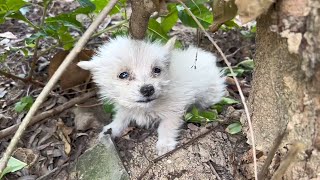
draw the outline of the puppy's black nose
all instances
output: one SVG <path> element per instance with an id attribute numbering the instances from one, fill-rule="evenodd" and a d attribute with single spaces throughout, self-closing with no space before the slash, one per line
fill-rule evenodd
<path id="1" fill-rule="evenodd" d="M 140 90 L 141 94 L 145 97 L 149 97 L 154 94 L 155 90 L 153 86 L 151 85 L 146 85 L 142 86 Z"/>

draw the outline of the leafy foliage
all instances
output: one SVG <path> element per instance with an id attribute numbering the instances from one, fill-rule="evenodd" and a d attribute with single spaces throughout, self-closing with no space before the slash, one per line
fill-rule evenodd
<path id="1" fill-rule="evenodd" d="M 30 109 L 34 101 L 32 97 L 30 96 L 26 96 L 22 98 L 21 99 L 21 100 L 15 104 L 15 111 L 19 113 L 24 112 L 22 111 L 26 111 Z"/>
<path id="2" fill-rule="evenodd" d="M 217 120 L 218 112 L 215 110 L 202 111 L 200 110 L 194 106 L 191 111 L 192 112 L 188 112 L 185 116 L 185 120 L 188 122 L 197 123 L 205 123 L 212 122 Z"/>
<path id="3" fill-rule="evenodd" d="M 245 60 L 237 64 L 236 66 L 232 67 L 233 70 L 235 74 L 235 76 L 242 76 L 246 73 L 248 73 L 252 72 L 254 67 L 254 63 L 252 59 L 248 59 L 246 60 Z M 232 76 L 232 75 L 229 69 L 227 68 L 225 68 L 225 72 L 227 76 Z"/>
<path id="4" fill-rule="evenodd" d="M 221 101 L 218 103 L 214 105 L 213 104 L 209 110 L 199 110 L 197 107 L 193 106 L 190 112 L 186 113 L 186 114 L 184 117 L 185 121 L 195 123 L 206 123 L 210 122 L 217 121 L 218 115 L 218 114 L 222 112 L 223 107 L 230 105 L 237 104 L 240 102 L 233 99 L 225 97 L 223 97 Z"/>
<path id="5" fill-rule="evenodd" d="M 20 20 L 24 20 L 25 21 L 24 17 L 19 10 L 27 4 L 27 2 L 23 0 L 0 0 L 0 23 L 2 23 L 8 18 L 15 18 Z"/>
<path id="6" fill-rule="evenodd" d="M 11 173 L 19 170 L 25 167 L 26 165 L 27 167 L 27 164 L 13 157 L 10 157 L 10 158 L 7 165 L 3 171 L 1 175 L 0 173 L 0 179 L 2 179 L 2 177 L 8 173 Z"/>
<path id="7" fill-rule="evenodd" d="M 226 106 L 240 103 L 240 102 L 230 98 L 224 97 L 223 97 L 221 101 L 218 103 L 210 107 L 213 109 L 216 109 L 218 113 L 221 113 L 223 109 L 224 106 Z"/>
<path id="8" fill-rule="evenodd" d="M 204 28 L 207 28 L 212 24 L 213 20 L 213 16 L 212 14 L 206 6 L 202 4 L 189 3 L 190 11 L 192 12 L 199 21 Z M 178 14 L 179 18 L 183 24 L 192 27 L 197 28 L 198 26 L 194 20 L 193 19 L 182 6 L 178 6 Z"/>

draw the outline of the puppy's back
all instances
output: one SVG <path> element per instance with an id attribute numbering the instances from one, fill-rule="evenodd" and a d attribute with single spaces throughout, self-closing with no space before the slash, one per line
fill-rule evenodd
<path id="1" fill-rule="evenodd" d="M 181 87 L 180 91 L 185 94 L 191 96 L 190 98 L 193 98 L 194 103 L 198 103 L 202 106 L 209 106 L 217 102 L 221 99 L 224 94 L 225 85 L 224 84 L 224 79 L 220 68 L 216 66 L 216 58 L 213 54 L 200 49 L 193 47 L 191 47 L 185 50 L 173 50 L 170 68 L 170 73 L 171 79 L 177 86 Z"/>

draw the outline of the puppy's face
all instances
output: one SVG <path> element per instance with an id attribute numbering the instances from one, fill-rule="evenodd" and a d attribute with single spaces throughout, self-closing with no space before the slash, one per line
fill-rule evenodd
<path id="1" fill-rule="evenodd" d="M 84 61 L 77 63 L 81 68 L 92 71 L 94 81 L 100 88 L 100 92 L 103 98 L 106 98 L 128 108 L 142 107 L 143 108 L 149 107 L 156 102 L 158 98 L 164 94 L 169 81 L 170 52 L 174 45 L 174 39 L 170 40 L 166 45 L 162 45 L 159 43 L 153 43 L 133 40 L 126 37 L 118 37 L 100 48 L 96 56 L 93 57 L 91 61 Z"/>

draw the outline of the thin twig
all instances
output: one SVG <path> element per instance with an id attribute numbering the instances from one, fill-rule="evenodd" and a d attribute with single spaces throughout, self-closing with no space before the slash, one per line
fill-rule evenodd
<path id="1" fill-rule="evenodd" d="M 34 54 L 30 65 L 30 69 L 27 79 L 30 80 L 32 79 L 34 71 L 36 67 L 36 64 L 40 56 L 36 55 L 38 54 L 39 43 L 40 41 L 40 37 L 36 39 L 35 46 Z M 49 0 L 49 1 L 46 2 L 45 0 L 44 4 L 45 2 L 44 6 L 43 13 L 40 24 L 40 30 L 43 27 L 45 20 L 47 14 L 48 6 L 51 2 L 53 0 Z"/>
<path id="2" fill-rule="evenodd" d="M 185 9 L 189 15 L 190 15 L 208 38 L 218 51 L 223 58 L 231 73 L 233 78 L 234 78 L 237 88 L 239 92 L 240 97 L 244 107 L 248 123 L 251 139 L 253 152 L 254 168 L 254 175 L 256 180 L 257 180 L 257 164 L 256 155 L 255 142 L 253 129 L 249 112 L 246 102 L 246 101 L 239 83 L 231 66 L 231 64 L 227 59 L 225 55 L 220 48 L 213 39 L 204 28 L 198 20 L 185 4 L 180 0 L 177 0 Z"/>
<path id="3" fill-rule="evenodd" d="M 274 143 L 269 153 L 268 154 L 267 158 L 264 163 L 258 175 L 258 179 L 260 180 L 264 180 L 267 176 L 268 168 L 270 165 L 274 156 L 280 145 L 283 139 L 288 133 L 287 129 L 284 129 L 284 131 L 278 135 L 274 142 Z"/>
<path id="4" fill-rule="evenodd" d="M 72 61 L 82 49 L 85 45 L 85 44 L 98 26 L 105 18 L 118 1 L 119 0 L 110 0 L 108 4 L 101 12 L 83 35 L 76 44 L 75 46 L 55 72 L 34 103 L 22 122 L 17 131 L 10 142 L 10 143 L 6 150 L 1 159 L 0 166 L 0 175 L 6 166 L 9 159 L 15 147 L 30 121 L 40 106 L 44 101 L 65 70 Z"/>
<path id="5" fill-rule="evenodd" d="M 81 108 L 88 108 L 95 107 L 103 105 L 103 103 L 97 103 L 93 104 L 87 105 L 81 105 L 77 104 L 74 106 Z"/>
<path id="6" fill-rule="evenodd" d="M 28 125 L 29 126 L 30 126 L 44 119 L 58 114 L 65 110 L 70 108 L 77 104 L 81 103 L 90 98 L 96 95 L 97 90 L 94 90 L 76 97 L 63 104 L 52 109 L 41 113 L 33 117 L 31 121 Z M 1 130 L 0 133 L 0 139 L 4 138 L 14 133 L 18 128 L 21 123 L 17 123 L 19 124 L 16 124 Z"/>
<path id="7" fill-rule="evenodd" d="M 208 162 L 208 163 L 212 172 L 213 172 L 216 178 L 216 179 L 221 180 L 220 176 L 219 175 L 216 171 L 214 167 L 215 166 L 213 166 L 211 161 Z"/>
<path id="8" fill-rule="evenodd" d="M 0 75 L 2 75 L 7 78 L 9 78 L 15 80 L 19 80 L 25 83 L 31 83 L 38 86 L 43 87 L 46 85 L 40 82 L 35 80 L 22 78 L 18 76 L 5 72 L 1 70 L 0 71 Z"/>
<path id="9" fill-rule="evenodd" d="M 283 177 L 286 173 L 286 172 L 289 168 L 293 164 L 297 161 L 298 155 L 298 154 L 304 150 L 305 150 L 305 144 L 299 141 L 295 141 L 291 146 L 290 149 L 285 158 L 281 161 L 280 165 L 276 171 L 273 175 L 271 179 L 272 180 L 279 180 L 283 179 Z"/>
<path id="10" fill-rule="evenodd" d="M 147 168 L 144 169 L 137 179 L 140 180 L 144 177 L 151 167 L 156 163 L 169 156 L 179 150 L 188 146 L 193 143 L 199 139 L 204 137 L 210 133 L 216 128 L 212 127 L 210 129 L 194 138 L 190 140 L 186 143 L 177 147 L 174 149 L 154 159 L 153 159 L 147 167 Z"/>

